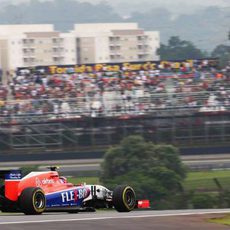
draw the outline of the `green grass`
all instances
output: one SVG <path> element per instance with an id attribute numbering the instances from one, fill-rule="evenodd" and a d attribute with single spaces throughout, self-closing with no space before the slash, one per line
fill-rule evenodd
<path id="1" fill-rule="evenodd" d="M 99 179 L 98 177 L 82 177 L 76 178 L 72 177 L 74 178 L 68 178 L 68 182 L 75 184 L 79 184 L 83 183 L 90 184 L 100 184 Z"/>
<path id="2" fill-rule="evenodd" d="M 218 170 L 212 170 L 214 171 L 209 171 L 189 172 L 187 176 L 187 177 L 184 182 L 184 186 L 185 190 L 206 190 L 208 191 L 217 190 L 218 188 L 216 184 L 213 179 L 216 178 L 217 178 L 221 185 L 222 185 L 223 189 L 230 189 L 230 170 L 224 170 L 216 171 Z"/>
<path id="3" fill-rule="evenodd" d="M 187 177 L 184 182 L 184 187 L 186 191 L 192 190 L 209 191 L 216 191 L 219 189 L 218 188 L 213 179 L 216 177 L 224 189 L 229 189 L 230 191 L 230 170 L 224 170 L 216 171 L 218 170 L 214 170 L 212 171 L 204 171 L 192 172 L 188 172 Z M 98 177 L 83 177 L 71 178 L 72 177 L 68 178 L 68 181 L 75 184 L 85 183 L 90 184 L 101 184 Z"/>
<path id="4" fill-rule="evenodd" d="M 209 222 L 214 223 L 222 224 L 226 225 L 230 225 L 230 215 L 227 215 L 221 218 L 213 218 L 209 220 Z"/>
<path id="5" fill-rule="evenodd" d="M 185 190 L 197 190 L 214 191 L 218 190 L 218 188 L 213 179 L 216 177 L 224 189 L 229 189 L 230 191 L 230 170 L 224 170 L 216 171 L 218 170 L 214 170 L 212 171 L 204 171 L 192 172 L 188 172 L 187 177 L 184 182 L 184 186 Z M 75 184 L 84 183 L 84 182 L 88 184 L 100 184 L 99 178 L 97 177 L 80 177 L 76 178 L 68 178 L 68 181 Z"/>
<path id="6" fill-rule="evenodd" d="M 189 171 L 187 180 L 189 181 L 189 180 L 206 179 L 211 179 L 215 177 L 221 178 L 225 178 L 226 176 L 230 177 L 230 170 L 212 170 L 208 171 L 204 171 L 190 172 Z"/>

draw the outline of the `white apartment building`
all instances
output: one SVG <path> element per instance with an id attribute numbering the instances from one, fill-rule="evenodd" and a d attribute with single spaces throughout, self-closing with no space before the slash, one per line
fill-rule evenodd
<path id="1" fill-rule="evenodd" d="M 54 30 L 54 26 L 50 24 L 22 25 L 0 25 L 0 67 L 4 73 L 12 71 L 19 67 L 43 66 L 52 65 L 69 65 L 95 63 L 137 62 L 144 61 L 149 61 L 160 60 L 156 52 L 160 45 L 159 31 L 145 31 L 138 27 L 138 23 L 98 23 L 96 24 L 75 24 L 73 30 L 68 33 L 61 33 Z"/>
<path id="2" fill-rule="evenodd" d="M 38 24 L 34 25 L 0 25 L 0 67 L 4 72 L 14 70 L 18 67 L 22 67 L 52 65 L 59 65 L 76 64 L 76 39 L 68 33 L 61 33 L 54 30 L 54 26 L 49 24 Z"/>
<path id="3" fill-rule="evenodd" d="M 45 33 L 54 31 L 53 26 L 54 25 L 46 24 L 42 25 L 38 24 L 36 25 L 0 25 L 0 58 L 1 56 L 0 63 L 0 67 L 5 70 L 9 70 L 14 69 L 14 68 L 19 66 L 23 66 L 23 61 L 24 57 L 23 56 L 23 39 L 27 39 L 25 33 L 27 32 L 34 33 L 41 32 L 41 31 Z"/>
<path id="4" fill-rule="evenodd" d="M 160 41 L 159 32 L 155 31 L 147 32 L 139 28 L 137 23 L 98 23 L 96 24 L 75 24 L 74 29 L 71 33 L 77 38 L 77 63 L 81 64 L 92 63 L 102 63 L 125 62 L 133 62 L 148 61 L 159 60 L 159 56 L 157 54 L 157 50 L 160 45 Z"/>

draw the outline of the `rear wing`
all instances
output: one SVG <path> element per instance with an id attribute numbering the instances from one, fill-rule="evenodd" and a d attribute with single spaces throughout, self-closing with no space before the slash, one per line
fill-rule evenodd
<path id="1" fill-rule="evenodd" d="M 23 177 L 22 176 L 21 170 L 0 170 L 0 179 L 11 180 L 19 180 Z"/>
<path id="2" fill-rule="evenodd" d="M 5 175 L 10 173 L 12 171 L 8 170 L 0 170 L 0 179 L 5 179 Z"/>
<path id="3" fill-rule="evenodd" d="M 20 182 L 22 177 L 21 170 L 0 170 L 0 179 L 4 179 L 5 185 L 5 197 L 10 200 L 13 201 L 17 201 L 18 197 L 18 185 Z"/>

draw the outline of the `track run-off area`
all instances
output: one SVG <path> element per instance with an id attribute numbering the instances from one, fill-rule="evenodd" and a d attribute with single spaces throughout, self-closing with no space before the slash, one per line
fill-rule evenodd
<path id="1" fill-rule="evenodd" d="M 0 214 L 0 230 L 27 230 L 53 229 L 57 230 L 70 229 L 93 229 L 98 230 L 104 229 L 117 230 L 130 229 L 134 230 L 145 229 L 170 230 L 198 230 L 221 230 L 230 229 L 230 226 L 221 225 L 208 222 L 210 218 L 220 217 L 230 213 L 230 209 L 213 209 L 209 210 L 177 210 L 163 211 L 143 210 L 126 213 L 119 213 L 115 211 L 98 211 L 94 213 L 78 213 L 74 214 L 64 213 L 44 213 L 41 215 L 32 216 L 19 213 L 15 213 L 11 214 L 5 213 Z"/>

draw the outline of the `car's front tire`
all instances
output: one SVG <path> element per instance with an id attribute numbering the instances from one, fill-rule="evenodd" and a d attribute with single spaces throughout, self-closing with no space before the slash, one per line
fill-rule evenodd
<path id="1" fill-rule="evenodd" d="M 44 212 L 46 205 L 46 199 L 43 190 L 37 187 L 30 187 L 23 190 L 19 198 L 19 204 L 21 211 L 27 215 L 34 215 L 41 214 Z"/>
<path id="2" fill-rule="evenodd" d="M 136 196 L 134 191 L 132 187 L 123 185 L 119 185 L 114 189 L 113 194 L 112 201 L 115 209 L 119 212 L 127 212 L 131 211 L 135 208 L 136 204 Z"/>

